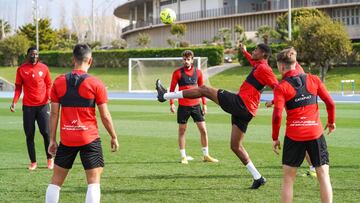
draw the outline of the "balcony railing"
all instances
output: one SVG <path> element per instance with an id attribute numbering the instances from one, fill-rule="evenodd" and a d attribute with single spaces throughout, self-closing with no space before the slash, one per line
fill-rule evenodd
<path id="1" fill-rule="evenodd" d="M 288 0 L 281 0 L 279 1 L 268 2 L 258 3 L 254 3 L 247 7 L 239 6 L 237 12 L 235 7 L 227 7 L 214 9 L 210 9 L 203 11 L 192 12 L 180 14 L 177 15 L 177 21 L 193 20 L 197 19 L 215 17 L 231 15 L 235 14 L 239 14 L 259 12 L 266 11 L 273 11 L 280 10 L 288 8 Z M 360 2 L 360 0 L 292 0 L 292 8 L 308 7 L 315 6 L 331 5 L 338 4 L 355 3 Z M 122 29 L 123 33 L 133 29 L 138 28 L 144 27 L 152 25 L 157 25 L 161 23 L 159 18 L 154 19 L 150 19 L 146 21 L 138 20 L 135 24 L 131 24 Z"/>

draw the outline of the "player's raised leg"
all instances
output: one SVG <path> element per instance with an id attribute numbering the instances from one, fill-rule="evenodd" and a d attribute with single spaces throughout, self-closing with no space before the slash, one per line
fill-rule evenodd
<path id="1" fill-rule="evenodd" d="M 167 100 L 168 99 L 191 98 L 196 98 L 205 97 L 213 101 L 218 104 L 219 104 L 217 96 L 218 89 L 210 87 L 204 85 L 199 87 L 194 88 L 181 91 L 173 92 L 167 92 L 166 88 L 162 85 L 160 79 L 156 80 L 156 89 L 158 94 L 157 97 L 159 102 L 163 102 Z"/>

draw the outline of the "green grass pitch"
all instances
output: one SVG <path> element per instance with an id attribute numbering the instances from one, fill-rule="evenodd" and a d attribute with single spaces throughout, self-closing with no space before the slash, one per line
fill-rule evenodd
<path id="1" fill-rule="evenodd" d="M 102 195 L 102 202 L 280 202 L 280 192 L 282 176 L 281 163 L 281 157 L 274 154 L 271 149 L 271 109 L 260 108 L 257 116 L 250 124 L 245 140 L 245 145 L 255 165 L 263 176 L 267 178 L 267 184 L 258 190 L 251 190 L 247 189 L 252 183 L 251 175 L 230 150 L 229 144 L 230 134 L 230 117 L 214 104 L 209 101 L 209 112 L 206 117 L 209 134 L 209 144 L 210 154 L 220 160 L 218 164 L 204 163 L 200 160 L 201 150 L 199 135 L 195 126 L 191 120 L 187 133 L 187 153 L 196 159 L 187 165 L 181 165 L 177 142 L 177 131 L 176 116 L 170 113 L 168 104 L 160 104 L 155 101 L 110 101 L 109 106 L 119 138 L 120 151 L 111 154 L 109 144 L 109 137 L 100 123 L 102 141 L 105 160 L 105 167 L 101 183 Z M 1 158 L 0 173 L 0 202 L 44 202 L 45 191 L 53 172 L 45 168 L 46 163 L 42 138 L 37 129 L 35 139 L 39 169 L 30 172 L 26 168 L 29 161 L 26 150 L 25 137 L 22 127 L 22 118 L 21 105 L 17 105 L 17 112 L 13 114 L 8 109 L 11 100 L 3 98 L 0 102 L 0 154 Z M 360 202 L 360 124 L 360 104 L 337 104 L 337 130 L 331 136 L 326 136 L 330 154 L 330 170 L 331 180 L 334 192 L 334 202 Z M 84 202 L 86 191 L 86 179 L 78 157 L 61 191 L 60 202 Z M 319 193 L 319 186 L 316 179 L 298 176 L 294 188 L 294 202 L 320 202 Z M 320 106 L 323 122 L 326 120 L 326 110 L 322 103 Z M 302 173 L 308 167 L 304 163 L 297 173 Z M 282 136 L 285 130 L 283 125 L 281 132 Z"/>

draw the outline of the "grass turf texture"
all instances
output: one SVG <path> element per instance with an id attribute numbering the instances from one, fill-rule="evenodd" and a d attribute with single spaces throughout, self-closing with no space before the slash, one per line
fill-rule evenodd
<path id="1" fill-rule="evenodd" d="M 230 117 L 214 104 L 209 102 L 209 113 L 206 117 L 209 134 L 209 144 L 210 154 L 219 159 L 220 163 L 216 164 L 200 162 L 201 152 L 199 135 L 194 124 L 190 121 L 187 133 L 187 153 L 196 159 L 187 165 L 181 165 L 177 142 L 177 131 L 176 116 L 169 113 L 169 104 L 160 104 L 155 101 L 111 101 L 109 105 L 119 137 L 120 151 L 116 153 L 110 153 L 109 137 L 100 123 L 102 142 L 105 160 L 105 167 L 101 182 L 102 196 L 102 202 L 280 202 L 280 192 L 282 176 L 281 163 L 281 157 L 274 154 L 271 149 L 271 110 L 261 107 L 257 116 L 250 124 L 245 140 L 245 145 L 254 163 L 262 175 L 267 178 L 267 184 L 258 190 L 251 190 L 247 189 L 252 183 L 251 175 L 230 150 L 229 146 L 230 124 Z M 46 162 L 41 135 L 37 129 L 35 138 L 37 157 L 39 168 L 30 172 L 26 168 L 29 161 L 26 150 L 25 138 L 22 128 L 22 113 L 19 105 L 15 114 L 10 113 L 8 107 L 10 100 L 6 99 L 0 102 L 0 149 L 1 155 L 0 178 L 0 196 L 1 202 L 44 202 L 45 191 L 51 177 L 52 172 L 45 168 Z M 360 127 L 360 104 L 337 104 L 337 129 L 334 134 L 326 137 L 329 148 L 331 165 L 330 170 L 332 184 L 334 191 L 334 202 L 358 202 L 360 198 L 360 168 L 359 164 L 360 142 L 358 134 Z M 78 157 L 61 191 L 60 202 L 84 202 L 86 189 L 86 182 L 85 175 Z M 320 202 L 319 193 L 319 187 L 317 180 L 298 176 L 294 188 L 294 202 Z M 326 115 L 325 107 L 321 103 L 320 107 L 324 122 Z M 305 163 L 302 168 L 298 170 L 298 174 L 304 172 L 307 167 Z M 284 134 L 284 125 L 280 134 Z"/>
<path id="2" fill-rule="evenodd" d="M 126 68 L 113 69 L 97 68 L 90 68 L 89 73 L 100 78 L 100 79 L 104 81 L 109 90 L 128 91 L 128 69 Z M 360 71 L 359 67 L 335 67 L 334 69 L 329 71 L 326 77 L 326 86 L 328 90 L 340 92 L 341 90 L 341 80 L 347 80 L 351 79 L 355 80 L 355 93 L 360 94 Z M 238 91 L 240 83 L 245 80 L 250 71 L 250 67 L 236 67 L 223 72 L 222 73 L 210 78 L 210 84 L 214 87 L 234 91 Z M 11 82 L 15 82 L 16 68 L 14 67 L 0 67 L 0 76 L 3 77 Z M 160 78 L 165 84 L 170 83 L 171 77 L 171 73 L 162 71 L 158 71 L 151 74 L 156 76 L 156 78 Z M 55 79 L 57 75 L 62 74 L 71 70 L 70 68 L 50 68 L 52 79 Z M 152 79 L 146 84 L 152 91 L 154 84 L 154 79 Z M 277 76 L 280 80 L 280 75 L 276 69 L 272 69 Z M 347 84 L 346 89 L 347 91 L 351 90 L 350 84 Z M 305 70 L 307 72 L 306 67 Z"/>

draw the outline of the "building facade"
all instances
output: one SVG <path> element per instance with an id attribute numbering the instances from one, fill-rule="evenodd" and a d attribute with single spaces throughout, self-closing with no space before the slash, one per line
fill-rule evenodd
<path id="1" fill-rule="evenodd" d="M 130 48 L 136 47 L 136 39 L 139 33 L 145 33 L 149 35 L 151 39 L 150 47 L 168 47 L 167 39 L 171 37 L 170 30 L 170 26 L 162 24 L 159 19 L 159 14 L 162 9 L 167 8 L 173 9 L 177 13 L 177 18 L 176 22 L 186 24 L 187 30 L 184 40 L 194 44 L 201 44 L 206 40 L 211 40 L 214 36 L 218 34 L 218 30 L 226 27 L 232 29 L 236 25 L 242 25 L 248 37 L 253 38 L 258 27 L 265 25 L 276 27 L 276 18 L 288 11 L 288 0 L 128 0 L 127 2 L 117 7 L 114 11 L 114 15 L 119 18 L 129 20 L 129 25 L 122 29 L 122 37 L 127 41 Z M 352 40 L 360 40 L 360 0 L 291 0 L 291 8 L 298 8 L 306 7 L 311 8 L 316 8 L 326 13 L 335 20 L 343 22 Z M 235 39 L 235 34 L 232 30 L 231 38 Z"/>

